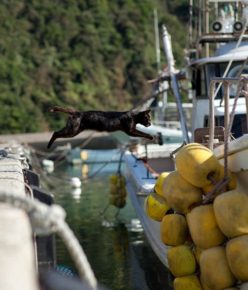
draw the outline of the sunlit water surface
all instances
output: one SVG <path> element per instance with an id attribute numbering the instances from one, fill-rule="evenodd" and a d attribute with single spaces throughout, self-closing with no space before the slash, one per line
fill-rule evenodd
<path id="1" fill-rule="evenodd" d="M 82 245 L 99 283 L 113 290 L 168 290 L 172 289 L 170 276 L 162 264 L 153 253 L 146 240 L 141 226 L 129 199 L 125 207 L 118 212 L 118 209 L 111 205 L 107 209 L 103 215 L 103 212 L 109 204 L 109 176 L 117 171 L 118 163 L 113 163 L 106 166 L 99 164 L 71 166 L 64 164 L 55 169 L 54 174 L 62 179 L 55 182 L 56 189 L 53 192 L 55 196 L 55 202 L 63 206 L 67 213 L 67 221 Z M 74 265 L 61 241 L 57 239 L 57 259 L 58 264 L 68 267 L 75 271 Z M 77 177 L 86 179 L 80 188 L 74 189 L 67 183 L 68 177 Z M 94 175 L 94 178 L 85 178 Z"/>

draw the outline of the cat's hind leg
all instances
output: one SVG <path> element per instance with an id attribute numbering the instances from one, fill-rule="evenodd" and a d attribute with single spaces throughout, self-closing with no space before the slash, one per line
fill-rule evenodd
<path id="1" fill-rule="evenodd" d="M 60 133 L 62 130 L 58 131 L 55 131 L 52 136 L 47 146 L 48 150 L 50 148 L 56 139 L 61 137 L 61 134 Z"/>
<path id="2" fill-rule="evenodd" d="M 77 134 L 72 134 L 68 128 L 69 127 L 64 127 L 64 128 L 58 131 L 55 131 L 52 136 L 47 146 L 48 150 L 57 138 L 67 138 L 75 136 Z"/>

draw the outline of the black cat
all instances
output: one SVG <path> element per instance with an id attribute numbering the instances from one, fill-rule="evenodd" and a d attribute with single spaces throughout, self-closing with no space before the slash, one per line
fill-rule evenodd
<path id="1" fill-rule="evenodd" d="M 131 136 L 136 137 L 143 137 L 148 139 L 152 141 L 154 137 L 146 133 L 141 132 L 136 129 L 136 124 L 141 124 L 147 127 L 151 125 L 150 110 L 139 112 L 128 111 L 124 112 L 117 112 L 89 111 L 81 112 L 73 110 L 73 109 L 57 107 L 54 107 L 49 111 L 54 112 L 63 112 L 69 114 L 66 125 L 63 129 L 54 132 L 46 148 L 50 148 L 54 141 L 58 138 L 66 138 L 75 136 L 84 130 L 88 129 L 92 130 L 101 131 L 113 132 L 114 131 L 120 130 Z"/>

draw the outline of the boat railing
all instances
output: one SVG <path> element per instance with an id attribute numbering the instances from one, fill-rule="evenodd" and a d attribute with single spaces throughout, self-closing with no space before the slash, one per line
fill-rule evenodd
<path id="1" fill-rule="evenodd" d="M 248 21 L 248 6 L 246 1 L 242 0 L 196 0 L 193 5 L 193 0 L 189 0 L 189 13 L 190 17 L 189 24 L 189 51 L 192 52 L 192 57 L 208 57 L 211 50 L 209 46 L 211 44 L 219 45 L 219 44 L 227 42 L 236 42 L 242 34 L 242 40 L 248 40 L 248 31 L 247 27 Z M 196 10 L 193 6 L 194 6 L 198 8 Z M 204 44 L 205 49 L 202 48 Z"/>
<path id="2" fill-rule="evenodd" d="M 210 85 L 209 108 L 209 137 L 208 146 L 212 151 L 214 147 L 215 129 L 214 100 L 216 96 L 216 90 L 218 90 L 219 84 L 223 86 L 224 111 L 224 143 L 228 143 L 231 134 L 231 130 L 235 114 L 235 110 L 237 105 L 238 98 L 241 96 L 244 96 L 246 101 L 246 112 L 248 107 L 248 78 L 244 77 L 236 78 L 226 78 L 216 77 L 211 80 Z M 237 90 L 232 109 L 230 113 L 230 107 L 229 103 L 230 97 L 230 88 L 233 84 L 237 84 Z M 245 121 L 248 122 L 248 117 Z M 248 123 L 247 126 L 248 129 Z"/>
<path id="3" fill-rule="evenodd" d="M 197 48 L 200 44 L 205 43 L 221 43 L 233 41 L 237 41 L 239 38 L 241 33 L 209 33 L 207 34 L 203 34 L 202 37 L 201 35 L 197 41 Z M 244 34 L 243 36 L 243 40 L 248 40 L 248 34 Z"/>
<path id="4" fill-rule="evenodd" d="M 216 192 L 226 186 L 229 180 L 228 173 L 228 162 L 229 144 L 231 135 L 232 125 L 234 120 L 236 108 L 238 103 L 238 99 L 242 96 L 245 97 L 246 103 L 246 113 L 248 106 L 248 78 L 244 77 L 234 78 L 221 77 L 217 77 L 212 79 L 210 83 L 209 106 L 209 128 L 199 128 L 199 130 L 203 129 L 208 136 L 208 144 L 209 149 L 213 151 L 215 146 L 220 144 L 215 144 L 217 140 L 215 138 L 216 128 L 218 129 L 221 127 L 215 127 L 215 103 L 216 91 L 220 89 L 220 85 L 223 86 L 224 113 L 224 131 L 223 129 L 224 137 L 223 147 L 224 155 L 224 177 L 219 181 L 215 184 L 215 190 L 208 193 L 204 202 L 207 203 L 214 198 Z M 230 98 L 230 88 L 234 83 L 237 87 L 236 94 L 233 101 L 231 105 L 229 104 Z M 230 106 L 232 106 L 231 113 L 230 110 Z M 247 125 L 247 117 L 246 119 L 246 127 Z M 214 180 L 211 182 L 215 182 Z"/>

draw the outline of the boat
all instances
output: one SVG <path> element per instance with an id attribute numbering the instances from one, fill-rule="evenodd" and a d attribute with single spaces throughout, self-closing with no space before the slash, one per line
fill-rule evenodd
<path id="1" fill-rule="evenodd" d="M 184 144 L 188 144 L 193 142 L 201 144 L 209 148 L 222 165 L 226 167 L 225 175 L 228 169 L 236 175 L 238 188 L 247 194 L 248 178 L 248 149 L 247 120 L 248 97 L 247 88 L 248 80 L 247 76 L 248 70 L 248 35 L 247 31 L 248 17 L 248 5 L 243 1 L 219 1 L 215 0 L 207 1 L 195 1 L 189 0 L 189 7 L 190 22 L 189 29 L 189 44 L 186 50 L 186 57 L 187 63 L 186 67 L 188 79 L 191 86 L 190 91 L 192 98 L 192 118 L 190 134 L 183 114 L 181 98 L 177 75 L 174 65 L 174 61 L 169 34 L 165 26 L 163 26 L 163 38 L 164 48 L 168 63 L 168 79 L 176 100 L 179 113 Z M 126 187 L 149 242 L 156 255 L 167 268 L 168 266 L 168 246 L 161 242 L 160 223 L 148 217 L 144 203 L 147 197 L 153 193 L 157 178 L 162 172 L 171 172 L 175 170 L 174 153 L 179 150 L 180 144 L 174 143 L 150 153 L 151 158 L 143 159 L 135 156 L 135 152 L 126 151 L 124 157 L 126 165 Z"/>
<path id="2" fill-rule="evenodd" d="M 121 150 L 117 148 L 113 149 L 106 149 L 99 151 L 101 150 L 95 149 L 88 149 L 77 147 L 76 147 L 71 150 L 70 150 L 66 156 L 66 159 L 69 164 L 75 165 L 80 164 L 78 165 L 85 164 L 90 164 L 112 162 L 119 162 L 121 153 Z"/>

